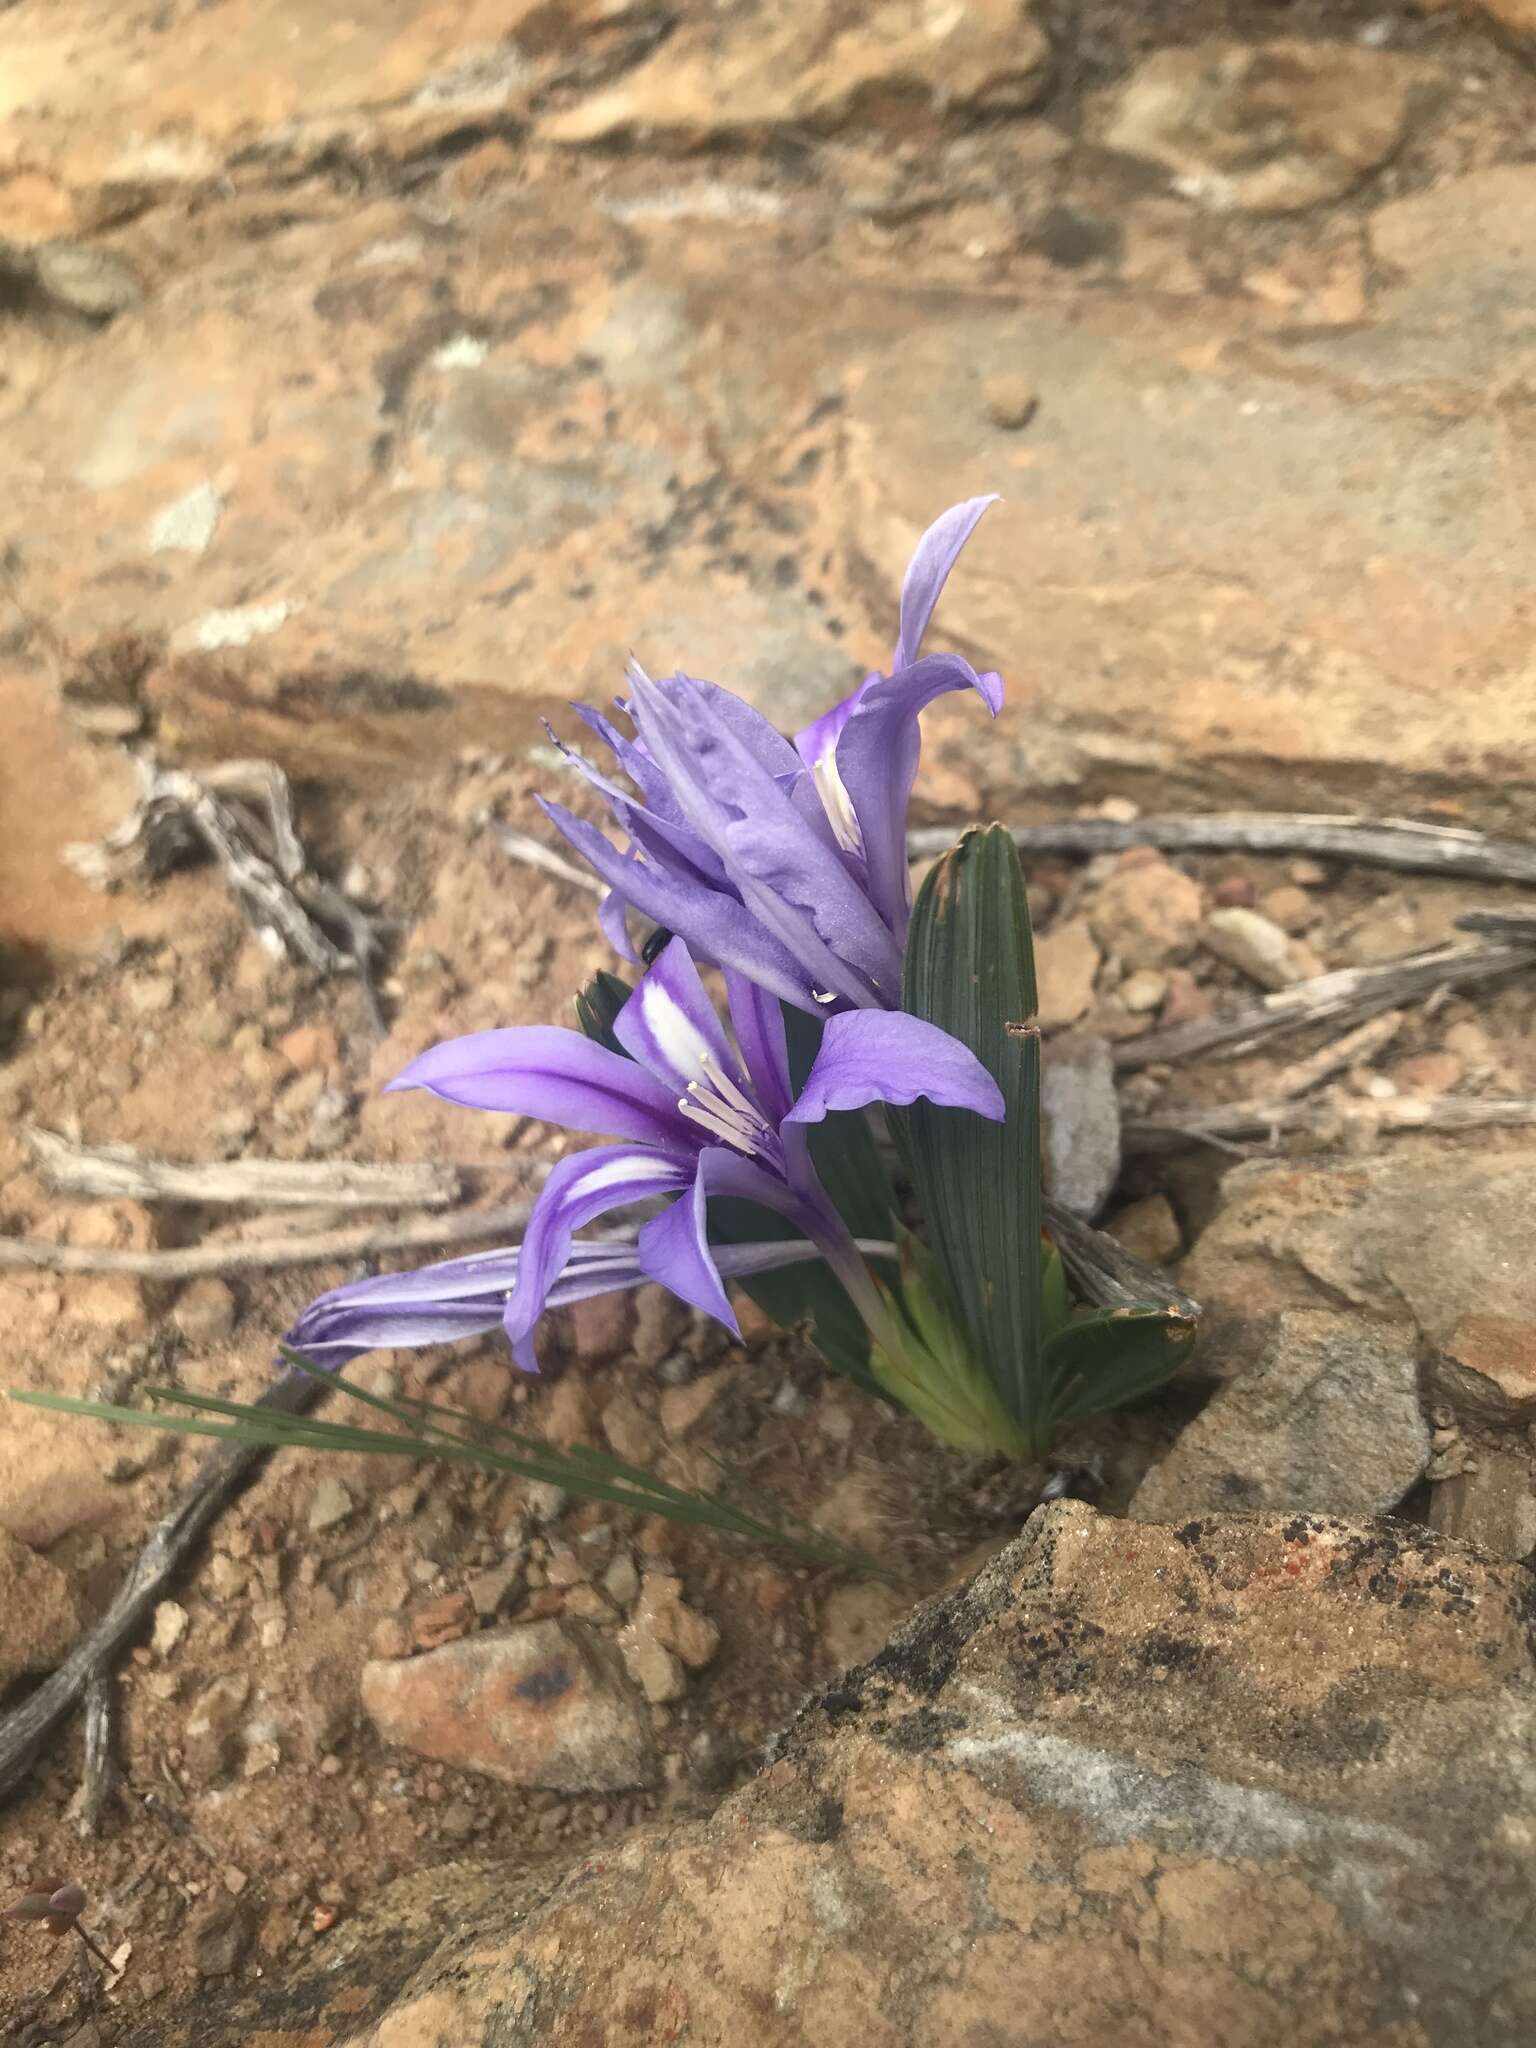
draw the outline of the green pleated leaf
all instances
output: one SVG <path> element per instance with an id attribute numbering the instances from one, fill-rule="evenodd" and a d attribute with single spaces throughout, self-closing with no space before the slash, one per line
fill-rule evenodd
<path id="1" fill-rule="evenodd" d="M 1188 1354 L 1198 1327 L 1193 1317 L 1159 1306 L 1090 1311 L 1082 1314 L 1053 1336 L 1045 1346 L 1044 1362 L 1053 1421 L 1057 1427 L 1126 1405 L 1150 1393 L 1170 1378 Z"/>
<path id="2" fill-rule="evenodd" d="M 1039 1038 L 1032 1022 L 1037 1006 L 1031 931 L 1022 869 L 1013 840 L 1002 825 L 968 832 L 929 872 L 915 905 L 906 954 L 905 1009 L 940 1026 L 969 1046 L 997 1081 L 1007 1106 L 1006 1122 L 998 1125 L 969 1113 L 916 1102 L 906 1118 L 906 1150 L 931 1242 L 972 1340 L 1004 1407 L 1032 1448 L 1042 1446 L 1049 1432 L 1048 1390 L 1043 1372 L 1041 1202 L 1039 1134 Z"/>
<path id="3" fill-rule="evenodd" d="M 968 1452 L 1029 1457 L 1032 1444 L 1003 1406 L 994 1383 L 976 1357 L 949 1293 L 941 1266 L 926 1247 L 908 1233 L 901 1232 L 900 1285 L 885 1288 L 892 1313 L 889 1331 L 871 1351 L 871 1370 L 880 1389 L 915 1415 L 939 1441 Z"/>

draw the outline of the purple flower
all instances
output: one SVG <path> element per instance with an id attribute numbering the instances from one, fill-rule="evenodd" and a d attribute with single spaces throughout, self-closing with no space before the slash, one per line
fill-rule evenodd
<path id="1" fill-rule="evenodd" d="M 390 1086 L 427 1088 L 446 1100 L 474 1107 L 535 1116 L 623 1140 L 572 1155 L 553 1167 L 528 1221 L 503 1319 L 519 1365 L 534 1371 L 533 1328 L 571 1272 L 575 1232 L 615 1208 L 662 1195 L 680 1198 L 641 1227 L 632 1257 L 639 1272 L 738 1331 L 725 1287 L 729 1257 L 708 1243 L 707 1202 L 712 1195 L 749 1200 L 791 1221 L 836 1272 L 873 1329 L 885 1315 L 872 1275 L 811 1167 L 806 1128 L 833 1112 L 928 1099 L 1000 1120 L 1005 1108 L 996 1083 L 968 1049 L 933 1025 L 907 1014 L 852 1009 L 829 1018 L 819 1052 L 798 1098 L 792 1087 L 781 1011 L 772 994 L 732 972 L 726 981 L 739 1055 L 728 1040 L 683 940 L 672 940 L 614 1021 L 614 1033 L 629 1059 L 572 1031 L 541 1026 L 493 1030 L 446 1041 L 415 1060 Z M 587 1247 L 582 1277 L 592 1279 L 601 1263 Z M 450 1311 L 435 1297 L 433 1315 Z"/>
<path id="2" fill-rule="evenodd" d="M 511 1247 L 345 1284 L 316 1299 L 287 1333 L 284 1345 L 326 1371 L 341 1371 L 349 1362 L 372 1351 L 416 1348 L 488 1334 L 502 1327 L 508 1299 L 517 1284 L 520 1249 Z M 640 1268 L 634 1241 L 575 1243 L 565 1268 L 547 1292 L 546 1307 L 556 1308 L 603 1294 L 640 1287 L 648 1277 Z M 718 1247 L 714 1256 L 723 1279 L 744 1278 L 820 1257 L 818 1248 L 807 1240 L 774 1240 Z"/>
<path id="3" fill-rule="evenodd" d="M 901 956 L 911 905 L 906 846 L 907 810 L 920 753 L 919 716 L 935 697 L 955 689 L 975 688 L 995 716 L 1002 703 L 1002 680 L 953 654 L 921 656 L 921 643 L 948 573 L 992 498 L 983 496 L 951 508 L 924 534 L 906 572 L 892 673 L 868 675 L 857 691 L 789 742 L 744 701 L 714 684 L 679 674 L 658 682 L 632 666 L 626 708 L 636 726 L 633 740 L 589 707 L 577 708 L 633 786 L 628 790 L 569 749 L 571 760 L 606 798 L 630 845 L 621 852 L 597 829 L 556 804 L 544 803 L 548 816 L 610 886 L 602 922 L 617 949 L 634 959 L 625 920 L 630 908 L 688 941 L 692 950 L 816 1016 L 847 1008 L 895 1010 L 900 1002 Z"/>

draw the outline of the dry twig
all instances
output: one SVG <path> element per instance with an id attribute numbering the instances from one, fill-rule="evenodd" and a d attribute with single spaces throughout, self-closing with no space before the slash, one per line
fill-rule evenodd
<path id="1" fill-rule="evenodd" d="M 101 1673 L 110 1671 L 122 1650 L 139 1633 L 189 1552 L 268 1456 L 267 1446 L 232 1443 L 218 1445 L 204 1456 L 192 1481 L 149 1537 L 104 1614 L 89 1628 L 60 1666 L 21 1703 L 0 1720 L 0 1799 L 19 1788 L 55 1728 L 70 1714 Z M 293 1368 L 278 1378 L 256 1405 L 286 1413 L 301 1413 L 311 1405 L 321 1387 L 315 1377 Z"/>
<path id="2" fill-rule="evenodd" d="M 1128 1070 L 1223 1049 L 1232 1057 L 1282 1032 L 1349 1018 L 1363 1020 L 1435 991 L 1477 983 L 1536 964 L 1536 945 L 1495 942 L 1480 946 L 1439 945 L 1370 967 L 1335 970 L 1252 1001 L 1227 1014 L 1197 1019 L 1115 1045 L 1115 1065 Z"/>
<path id="3" fill-rule="evenodd" d="M 85 1719 L 83 1777 L 77 1798 L 76 1815 L 77 1830 L 83 1838 L 93 1838 L 99 1830 L 101 1819 L 116 1789 L 118 1771 L 116 1746 L 118 1695 L 115 1677 L 109 1661 L 103 1663 L 90 1674 L 85 1687 Z"/>
<path id="4" fill-rule="evenodd" d="M 1136 1258 L 1112 1236 L 1093 1227 L 1047 1196 L 1042 1204 L 1045 1221 L 1069 1274 L 1084 1297 L 1098 1307 L 1113 1308 L 1159 1304 L 1192 1318 L 1201 1315 L 1200 1304 L 1177 1288 L 1164 1272 Z"/>
<path id="5" fill-rule="evenodd" d="M 408 1222 L 356 1225 L 306 1235 L 207 1242 L 182 1249 L 162 1250 L 58 1245 L 42 1239 L 0 1239 L 0 1269 L 50 1271 L 60 1273 L 124 1273 L 146 1279 L 167 1281 L 360 1259 L 388 1251 L 441 1247 L 483 1241 L 523 1226 L 532 1206 L 527 1202 Z"/>
<path id="6" fill-rule="evenodd" d="M 384 927 L 312 870 L 294 826 L 291 787 L 277 764 L 258 760 L 228 762 L 197 777 L 183 769 L 163 769 L 142 755 L 137 761 L 141 792 L 132 814 L 102 840 L 67 846 L 64 857 L 88 882 L 108 890 L 132 881 L 151 881 L 199 854 L 216 859 L 236 900 L 257 931 L 270 934 L 291 957 L 321 973 L 354 972 L 359 976 L 370 1024 L 381 1037 L 385 1029 L 373 980 L 384 950 Z"/>
<path id="7" fill-rule="evenodd" d="M 1164 1118 L 1127 1120 L 1122 1127 L 1122 1143 L 1128 1152 L 1160 1152 L 1199 1142 L 1226 1145 L 1246 1141 L 1276 1142 L 1282 1135 L 1303 1133 L 1323 1140 L 1416 1130 L 1452 1131 L 1475 1128 L 1528 1126 L 1536 1122 L 1536 1098 L 1482 1099 L 1452 1096 L 1345 1097 L 1336 1091 L 1320 1099 L 1236 1103 Z"/>
<path id="8" fill-rule="evenodd" d="M 606 885 L 590 871 L 578 867 L 531 836 L 508 827 L 498 829 L 497 837 L 502 850 L 514 859 L 566 882 L 600 898 L 606 894 Z"/>
<path id="9" fill-rule="evenodd" d="M 66 1194 L 212 1206 L 321 1207 L 341 1210 L 400 1207 L 432 1210 L 450 1206 L 463 1196 L 461 1177 L 454 1168 L 427 1163 L 395 1165 L 343 1161 L 303 1162 L 251 1159 L 201 1165 L 160 1160 L 123 1145 L 86 1146 L 36 1125 L 23 1126 L 23 1136 L 52 1186 Z"/>
<path id="10" fill-rule="evenodd" d="M 1374 820 L 1354 815 L 1240 813 L 1208 816 L 1145 818 L 1126 823 L 1097 819 L 1077 819 L 1013 828 L 1014 839 L 1024 854 L 1061 854 L 1087 856 L 1147 845 L 1165 851 L 1241 851 L 1321 857 L 1409 872 L 1441 874 L 1480 880 L 1536 885 L 1536 848 L 1460 828 L 1439 827 L 1401 819 Z M 955 837 L 952 827 L 924 828 L 908 835 L 910 857 L 925 858 L 944 851 Z"/>

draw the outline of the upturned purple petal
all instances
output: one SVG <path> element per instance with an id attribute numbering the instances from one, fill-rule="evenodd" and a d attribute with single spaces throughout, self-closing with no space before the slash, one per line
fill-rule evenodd
<path id="1" fill-rule="evenodd" d="M 824 817 L 819 830 L 778 781 L 739 739 L 713 699 L 701 695 L 688 678 L 636 686 L 636 716 L 643 735 L 691 823 L 719 855 L 745 906 L 803 963 L 822 992 L 866 1007 L 896 1000 L 900 985 L 900 956 L 892 936 L 849 871 Z M 801 773 L 798 759 L 784 742 L 791 775 Z"/>
<path id="2" fill-rule="evenodd" d="M 629 1054 L 680 1095 L 694 1084 L 708 1085 L 711 1062 L 739 1087 L 746 1081 L 683 939 L 672 939 L 656 959 L 614 1021 L 614 1035 Z"/>
<path id="3" fill-rule="evenodd" d="M 707 1184 L 702 1171 L 684 1195 L 661 1215 L 650 1220 L 640 1229 L 638 1247 L 640 1262 L 647 1275 L 682 1300 L 719 1320 L 738 1340 L 741 1332 L 707 1238 Z"/>
<path id="4" fill-rule="evenodd" d="M 516 1281 L 505 1308 L 503 1323 L 517 1363 L 524 1371 L 538 1371 L 531 1334 L 547 1306 L 553 1285 L 570 1258 L 574 1232 L 607 1211 L 690 1185 L 695 1173 L 695 1157 L 689 1154 L 667 1154 L 632 1146 L 600 1147 L 563 1160 L 552 1169 L 529 1218 L 519 1256 Z"/>
<path id="5" fill-rule="evenodd" d="M 826 1008 L 817 1004 L 810 970 L 734 896 L 708 886 L 679 866 L 620 852 L 594 826 L 555 803 L 540 798 L 541 808 L 572 846 L 627 904 L 657 925 L 684 936 L 697 957 L 740 972 L 797 1007 L 821 1016 Z"/>
<path id="6" fill-rule="evenodd" d="M 717 1196 L 750 1201 L 803 1225 L 813 1221 L 806 1206 L 781 1182 L 724 1147 L 709 1149 L 700 1154 L 692 1186 L 677 1203 L 642 1227 L 638 1242 L 639 1260 L 647 1276 L 719 1320 L 736 1335 L 741 1334 L 721 1281 L 727 1250 L 711 1248 L 707 1233 L 707 1201 Z"/>
<path id="7" fill-rule="evenodd" d="M 445 1041 L 417 1057 L 388 1087 L 392 1090 L 422 1087 L 448 1101 L 470 1107 L 533 1116 L 577 1131 L 630 1138 L 662 1145 L 688 1144 L 688 1124 L 677 1115 L 674 1094 L 660 1081 L 628 1059 L 574 1031 L 556 1027 L 532 1026 L 490 1030 Z"/>
<path id="8" fill-rule="evenodd" d="M 794 1101 L 782 1008 L 775 996 L 740 974 L 727 970 L 725 977 L 730 1018 L 753 1091 L 772 1124 L 782 1124 Z"/>
<path id="9" fill-rule="evenodd" d="M 638 964 L 640 958 L 629 935 L 627 920 L 627 903 L 617 890 L 609 889 L 599 902 L 598 915 L 599 925 L 616 953 L 632 964 Z"/>
<path id="10" fill-rule="evenodd" d="M 919 714 L 938 696 L 957 689 L 975 688 L 995 717 L 1002 704 L 1002 683 L 996 673 L 979 674 L 958 654 L 928 656 L 869 687 L 850 717 L 837 744 L 836 777 L 857 822 L 871 899 L 892 932 L 904 941 L 911 908 L 910 872 L 906 848 L 908 806 L 920 756 Z"/>
<path id="11" fill-rule="evenodd" d="M 893 673 L 916 663 L 934 610 L 945 583 L 963 547 L 988 507 L 999 500 L 996 494 L 987 494 L 959 503 L 942 514 L 920 538 L 905 572 L 900 603 L 900 630 L 892 661 Z"/>
<path id="12" fill-rule="evenodd" d="M 883 678 L 876 672 L 865 677 L 856 689 L 820 717 L 794 735 L 794 745 L 800 758 L 813 773 L 819 763 L 835 753 L 837 742 L 846 724 L 866 692 Z"/>
<path id="13" fill-rule="evenodd" d="M 846 1012 L 828 1020 L 819 1051 L 799 1098 L 786 1121 L 792 1124 L 817 1123 L 830 1113 L 861 1108 L 877 1101 L 902 1107 L 922 1096 L 939 1105 L 971 1110 L 993 1121 L 1003 1121 L 1007 1110 L 996 1082 L 969 1048 L 933 1024 L 904 1012 Z"/>

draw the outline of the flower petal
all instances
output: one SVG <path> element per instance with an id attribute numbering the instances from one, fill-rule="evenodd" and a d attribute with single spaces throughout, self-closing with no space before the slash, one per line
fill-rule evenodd
<path id="1" fill-rule="evenodd" d="M 976 688 L 995 717 L 1002 701 L 1001 679 L 992 672 L 981 676 L 960 656 L 946 653 L 925 658 L 874 684 L 863 696 L 844 729 L 837 748 L 837 775 L 858 823 L 871 900 L 898 939 L 904 940 L 911 907 L 910 875 L 906 847 L 907 814 L 920 754 L 919 715 L 936 697 L 957 689 Z"/>
<path id="2" fill-rule="evenodd" d="M 487 1334 L 502 1328 L 507 1298 L 516 1283 L 520 1249 L 511 1247 L 397 1274 L 383 1275 L 333 1289 L 306 1309 L 284 1338 L 284 1345 L 323 1369 L 340 1372 L 349 1362 L 372 1351 L 419 1348 Z M 562 1272 L 551 1284 L 545 1299 L 546 1309 L 646 1284 L 634 1240 L 575 1242 Z M 745 1277 L 820 1257 L 818 1247 L 806 1240 L 765 1240 L 721 1247 L 714 1257 L 722 1275 Z"/>
<path id="3" fill-rule="evenodd" d="M 819 831 L 774 774 L 765 769 L 719 713 L 718 697 L 703 697 L 686 677 L 637 689 L 637 718 L 643 735 L 691 823 L 720 857 L 742 901 L 808 970 L 817 989 L 862 1006 L 898 1000 L 901 958 L 891 935 L 846 866 L 829 826 Z M 793 776 L 802 773 L 798 759 L 784 742 Z"/>
<path id="4" fill-rule="evenodd" d="M 712 1063 L 739 1087 L 745 1079 L 683 939 L 673 939 L 663 950 L 615 1019 L 614 1034 L 630 1056 L 668 1084 L 675 1094 L 686 1093 L 691 1084 L 711 1085 L 706 1063 Z"/>
<path id="5" fill-rule="evenodd" d="M 639 1260 L 648 1277 L 717 1319 L 739 1337 L 739 1327 L 724 1288 L 720 1269 L 730 1258 L 730 1248 L 712 1249 L 707 1236 L 707 1201 L 714 1196 L 730 1196 L 753 1202 L 801 1222 L 805 1211 L 786 1187 L 735 1153 L 723 1148 L 710 1148 L 700 1154 L 692 1187 L 669 1209 L 643 1226 L 638 1241 Z"/>
<path id="6" fill-rule="evenodd" d="M 502 1319 L 517 1362 L 526 1372 L 538 1370 L 531 1335 L 571 1254 L 574 1232 L 606 1211 L 689 1185 L 695 1174 L 694 1156 L 661 1153 L 643 1146 L 599 1147 L 562 1160 L 551 1170 L 530 1217 L 521 1247 L 515 1283 Z"/>
<path id="7" fill-rule="evenodd" d="M 893 673 L 916 663 L 931 617 L 948 576 L 963 547 L 986 510 L 999 496 L 987 494 L 959 503 L 945 512 L 927 529 L 918 542 L 904 575 L 900 605 L 900 631 L 892 661 Z"/>
<path id="8" fill-rule="evenodd" d="M 903 1012 L 846 1012 L 828 1020 L 819 1052 L 800 1096 L 786 1121 L 793 1124 L 818 1122 L 831 1112 L 858 1109 L 875 1101 L 904 1106 L 923 1096 L 938 1105 L 968 1109 L 997 1122 L 1005 1119 L 1005 1102 L 997 1083 L 975 1055 L 957 1039 L 928 1022 Z"/>
<path id="9" fill-rule="evenodd" d="M 795 734 L 794 743 L 797 752 L 808 770 L 814 772 L 821 761 L 834 754 L 841 733 L 866 692 L 882 678 L 878 671 L 865 677 L 858 687 L 819 718 Z"/>
<path id="10" fill-rule="evenodd" d="M 674 1093 L 635 1062 L 587 1039 L 581 1032 L 556 1027 L 532 1026 L 490 1030 L 445 1041 L 417 1057 L 388 1087 L 392 1090 L 422 1087 L 448 1101 L 471 1107 L 532 1116 L 580 1131 L 636 1139 L 657 1144 L 688 1144 L 689 1125 L 677 1115 Z"/>
<path id="11" fill-rule="evenodd" d="M 540 799 L 542 809 L 573 847 L 625 902 L 652 922 L 685 938 L 696 957 L 743 973 L 791 1003 L 814 1014 L 825 1014 L 825 1006 L 817 1006 L 811 972 L 734 896 L 710 887 L 680 866 L 619 852 L 594 826 L 555 803 Z"/>
<path id="12" fill-rule="evenodd" d="M 781 1125 L 794 1102 L 784 1019 L 779 1000 L 768 991 L 740 974 L 727 970 L 725 977 L 730 1017 L 754 1093 L 772 1125 Z"/>

